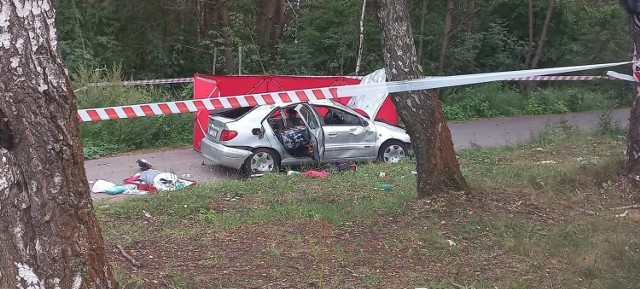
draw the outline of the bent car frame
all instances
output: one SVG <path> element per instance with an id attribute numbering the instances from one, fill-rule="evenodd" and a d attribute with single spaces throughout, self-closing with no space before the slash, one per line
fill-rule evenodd
<path id="1" fill-rule="evenodd" d="M 411 144 L 409 136 L 402 128 L 365 118 L 352 109 L 341 104 L 330 100 L 323 100 L 279 105 L 266 105 L 211 112 L 207 135 L 201 142 L 203 155 L 215 165 L 241 170 L 248 174 L 277 172 L 284 166 L 351 161 L 360 162 L 378 160 L 387 163 L 395 163 L 411 153 Z"/>

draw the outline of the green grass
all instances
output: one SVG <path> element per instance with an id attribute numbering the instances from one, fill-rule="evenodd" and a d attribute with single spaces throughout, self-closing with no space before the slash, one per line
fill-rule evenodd
<path id="1" fill-rule="evenodd" d="M 325 288 L 362 287 L 495 288 L 634 288 L 640 280 L 640 244 L 637 237 L 640 231 L 633 221 L 614 217 L 615 212 L 601 209 L 629 203 L 628 196 L 619 192 L 613 184 L 622 165 L 625 142 L 612 127 L 599 134 L 589 134 L 568 128 L 541 133 L 531 143 L 516 147 L 468 149 L 458 153 L 465 177 L 475 187 L 470 195 L 454 194 L 423 200 L 416 199 L 413 163 L 360 165 L 358 171 L 334 174 L 327 180 L 312 179 L 301 176 L 272 175 L 244 180 L 232 180 L 176 192 L 96 203 L 96 210 L 108 242 L 141 247 L 154 255 L 164 252 L 165 258 L 153 260 L 156 269 L 144 269 L 138 273 L 125 274 L 118 264 L 116 274 L 126 288 L 154 288 L 150 280 L 158 280 L 167 288 L 267 286 L 268 282 Z M 393 184 L 392 191 L 375 191 L 378 184 Z M 233 275 L 225 275 L 219 272 L 237 267 L 244 268 Z M 595 211 L 598 215 L 585 215 L 580 209 Z M 538 164 L 543 160 L 555 160 L 555 164 Z M 151 219 L 143 217 L 143 210 L 153 215 Z M 379 178 L 379 172 L 386 172 L 386 178 Z M 211 277 L 202 279 L 190 277 L 207 275 Z"/>

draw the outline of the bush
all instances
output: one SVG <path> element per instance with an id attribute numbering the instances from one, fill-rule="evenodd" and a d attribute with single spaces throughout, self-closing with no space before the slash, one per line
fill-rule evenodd
<path id="1" fill-rule="evenodd" d="M 540 86 L 527 95 L 519 93 L 514 85 L 507 83 L 491 83 L 448 90 L 442 98 L 444 112 L 447 119 L 457 121 L 502 116 L 513 116 L 525 114 L 536 115 L 611 109 L 629 105 L 625 92 L 620 90 L 612 90 L 606 87 L 600 87 L 595 84 L 589 84 L 555 85 L 551 87 Z"/>
<path id="2" fill-rule="evenodd" d="M 86 158 L 95 158 L 117 152 L 156 147 L 177 146 L 187 145 L 191 140 L 193 132 L 193 114 L 179 114 L 162 116 L 81 123 L 80 128 L 80 133 L 83 143 Z M 114 106 L 182 100 L 191 98 L 191 87 L 186 87 L 179 91 L 151 86 L 126 86 L 120 85 L 97 87 L 85 87 L 85 84 L 110 81 L 115 82 L 121 81 L 119 70 L 115 69 L 111 71 L 99 70 L 94 71 L 82 70 L 78 73 L 78 77 L 73 83 L 78 87 L 82 87 L 76 94 L 76 100 L 79 108 L 96 108 Z"/>

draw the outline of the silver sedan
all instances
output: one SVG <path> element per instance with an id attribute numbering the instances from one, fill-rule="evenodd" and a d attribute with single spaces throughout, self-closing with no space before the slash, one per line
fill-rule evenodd
<path id="1" fill-rule="evenodd" d="M 411 144 L 409 136 L 402 128 L 365 118 L 350 108 L 330 100 L 279 105 L 266 105 L 213 112 L 210 117 L 208 131 L 201 143 L 203 156 L 210 160 L 216 165 L 242 170 L 248 174 L 278 172 L 283 166 L 343 162 L 349 160 L 357 162 L 378 160 L 387 163 L 395 163 L 410 154 Z"/>

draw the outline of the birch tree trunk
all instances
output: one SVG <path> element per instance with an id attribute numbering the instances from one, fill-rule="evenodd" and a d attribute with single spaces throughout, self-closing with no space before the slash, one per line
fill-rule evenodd
<path id="1" fill-rule="evenodd" d="M 461 173 L 454 149 L 450 131 L 445 120 L 440 101 L 434 91 L 412 91 L 391 94 L 392 99 L 412 141 L 417 164 L 417 189 L 419 198 L 451 190 L 463 191 L 469 188 Z M 392 81 L 415 79 L 423 77 L 423 71 L 418 62 L 407 9 L 405 0 L 378 0 L 377 14 L 382 35 L 382 42 L 387 80 Z"/>
<path id="2" fill-rule="evenodd" d="M 57 48 L 53 6 L 51 0 L 0 0 L 0 113 L 2 141 L 0 145 L 0 288 L 117 288 L 106 258 L 104 243 L 94 212 L 84 168 L 84 159 L 78 134 L 77 111 L 63 63 Z"/>

